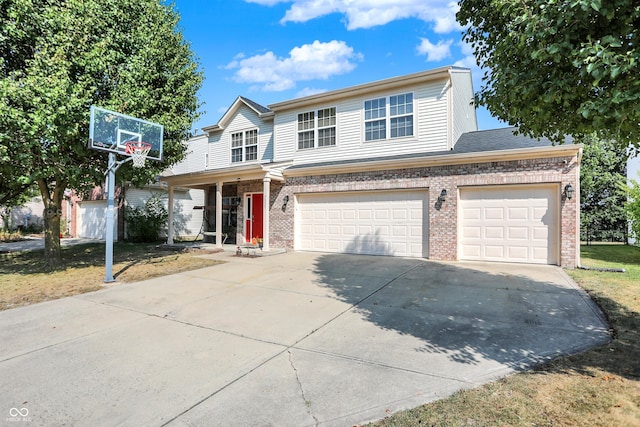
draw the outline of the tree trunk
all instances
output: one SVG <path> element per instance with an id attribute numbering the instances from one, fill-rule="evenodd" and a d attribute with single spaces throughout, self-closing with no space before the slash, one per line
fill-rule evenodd
<path id="1" fill-rule="evenodd" d="M 45 269 L 49 271 L 55 270 L 61 263 L 60 227 L 62 200 L 65 185 L 61 182 L 55 182 L 53 191 L 49 191 L 49 187 L 44 179 L 40 179 L 38 183 L 44 203 L 44 209 L 43 213 L 45 238 L 44 241 L 45 245 L 44 252 Z"/>

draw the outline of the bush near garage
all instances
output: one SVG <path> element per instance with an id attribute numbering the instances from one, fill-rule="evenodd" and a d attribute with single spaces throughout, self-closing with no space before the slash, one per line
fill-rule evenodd
<path id="1" fill-rule="evenodd" d="M 160 235 L 167 223 L 168 217 L 168 212 L 160 199 L 160 194 L 153 194 L 145 203 L 144 208 L 127 206 L 125 209 L 125 216 L 127 235 L 127 240 L 138 243 L 143 242 L 156 242 L 160 240 Z"/>

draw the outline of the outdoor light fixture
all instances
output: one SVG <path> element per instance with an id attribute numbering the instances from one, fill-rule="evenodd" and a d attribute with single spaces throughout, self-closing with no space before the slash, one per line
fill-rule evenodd
<path id="1" fill-rule="evenodd" d="M 438 198 L 438 201 L 441 203 L 445 201 L 446 199 L 447 192 L 446 189 L 442 189 L 442 190 Z"/>
<path id="2" fill-rule="evenodd" d="M 564 194 L 568 200 L 572 199 L 574 192 L 574 190 L 571 184 L 570 183 L 566 185 L 564 189 Z"/>
<path id="3" fill-rule="evenodd" d="M 283 203 L 282 208 L 283 212 L 285 210 L 287 205 L 289 201 L 289 195 L 285 195 L 283 199 Z"/>

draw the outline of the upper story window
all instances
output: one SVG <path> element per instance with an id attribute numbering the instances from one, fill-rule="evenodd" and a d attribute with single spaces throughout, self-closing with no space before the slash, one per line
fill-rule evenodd
<path id="1" fill-rule="evenodd" d="M 413 135 L 413 93 L 405 93 L 407 94 L 396 95 L 388 97 L 384 97 L 365 101 L 364 105 L 365 133 L 365 141 L 372 141 L 390 138 L 399 138 Z"/>
<path id="2" fill-rule="evenodd" d="M 258 131 L 256 129 L 246 131 L 233 133 L 231 135 L 231 159 L 232 163 L 257 160 L 258 156 Z"/>
<path id="3" fill-rule="evenodd" d="M 313 148 L 336 145 L 336 111 L 335 107 L 322 109 L 298 114 L 298 149 L 302 149 Z"/>

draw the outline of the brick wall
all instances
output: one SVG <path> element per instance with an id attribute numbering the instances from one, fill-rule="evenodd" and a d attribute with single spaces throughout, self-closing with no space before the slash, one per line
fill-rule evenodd
<path id="1" fill-rule="evenodd" d="M 564 267 L 573 268 L 579 264 L 578 239 L 579 168 L 575 157 L 562 157 L 444 166 L 435 166 L 393 170 L 307 176 L 303 177 L 288 177 L 283 185 L 271 193 L 272 207 L 270 217 L 271 236 L 270 245 L 276 247 L 293 248 L 294 231 L 294 196 L 301 194 L 325 192 L 429 188 L 429 258 L 435 260 L 456 260 L 458 239 L 458 189 L 475 186 L 552 183 L 558 185 L 558 191 L 569 183 L 577 190 L 572 200 L 560 200 L 560 264 Z M 440 204 L 437 199 L 442 189 L 447 189 L 446 201 Z M 285 195 L 291 199 L 286 207 L 282 209 Z"/>

